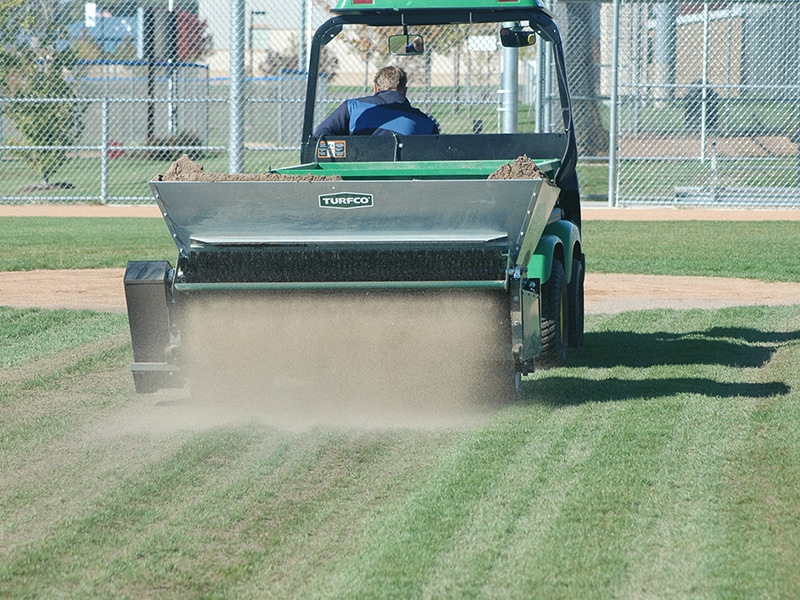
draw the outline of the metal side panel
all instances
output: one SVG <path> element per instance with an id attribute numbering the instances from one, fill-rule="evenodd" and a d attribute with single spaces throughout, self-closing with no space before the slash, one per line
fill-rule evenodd
<path id="1" fill-rule="evenodd" d="M 543 184 L 542 180 L 458 180 L 424 181 L 221 182 L 151 182 L 151 186 L 176 244 L 183 255 L 205 245 L 358 244 L 374 245 L 395 243 L 473 241 L 477 243 L 506 238 L 519 244 L 520 237 L 531 228 L 531 216 Z M 537 239 L 540 231 L 531 231 Z"/>
<path id="2" fill-rule="evenodd" d="M 539 306 L 539 295 L 534 292 L 523 289 L 522 294 L 523 336 L 523 345 L 522 360 L 532 365 L 533 359 L 541 353 L 542 342 L 541 339 L 541 322 Z"/>
<path id="3" fill-rule="evenodd" d="M 180 385 L 177 367 L 168 364 L 166 355 L 170 342 L 170 325 L 168 300 L 170 264 L 166 261 L 130 261 L 127 266 L 124 277 L 125 292 L 134 359 L 131 369 L 133 374 L 137 392 L 152 392 L 159 388 Z"/>
<path id="4" fill-rule="evenodd" d="M 534 253 L 541 236 L 551 217 L 559 195 L 559 188 L 549 184 L 542 184 L 532 209 L 527 215 L 517 240 L 516 254 L 516 264 L 522 267 L 526 267 Z"/>
<path id="5" fill-rule="evenodd" d="M 540 303 L 539 294 L 534 291 L 522 289 L 520 279 L 514 279 L 509 291 L 512 343 L 512 351 L 516 369 L 524 375 L 533 372 L 535 367 L 534 360 L 541 352 L 541 334 Z"/>

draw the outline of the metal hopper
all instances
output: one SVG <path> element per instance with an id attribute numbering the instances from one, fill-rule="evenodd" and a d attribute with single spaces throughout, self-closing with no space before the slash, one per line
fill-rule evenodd
<path id="1" fill-rule="evenodd" d="M 541 180 L 476 180 L 404 181 L 369 180 L 365 181 L 257 182 L 154 182 L 150 183 L 180 254 L 174 284 L 176 290 L 374 287 L 506 287 L 506 280 L 515 267 L 527 265 L 556 202 L 558 189 Z"/>

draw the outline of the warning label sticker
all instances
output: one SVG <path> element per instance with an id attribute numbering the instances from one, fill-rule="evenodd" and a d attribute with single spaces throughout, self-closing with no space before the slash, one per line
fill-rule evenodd
<path id="1" fill-rule="evenodd" d="M 343 159 L 347 157 L 346 140 L 335 140 L 331 141 L 321 140 L 317 148 L 317 159 Z"/>

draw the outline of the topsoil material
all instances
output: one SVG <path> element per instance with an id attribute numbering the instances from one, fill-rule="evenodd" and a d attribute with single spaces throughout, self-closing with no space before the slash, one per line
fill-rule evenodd
<path id="1" fill-rule="evenodd" d="M 548 179 L 547 175 L 537 167 L 535 163 L 526 154 L 518 157 L 510 164 L 505 164 L 500 167 L 493 173 L 489 175 L 487 179 L 491 180 L 498 179 Z"/>
<path id="2" fill-rule="evenodd" d="M 154 181 L 303 181 L 341 181 L 341 176 L 288 175 L 272 172 L 248 174 L 205 173 L 203 166 L 191 160 L 187 155 L 184 155 L 174 162 L 166 173 L 157 175 Z M 548 179 L 547 175 L 537 167 L 535 163 L 526 154 L 516 158 L 513 162 L 505 164 L 488 176 L 488 180 L 525 179 Z"/>
<path id="3" fill-rule="evenodd" d="M 187 155 L 184 155 L 174 162 L 166 173 L 157 175 L 153 180 L 158 181 L 205 181 L 209 182 L 228 181 L 338 181 L 342 178 L 338 176 L 292 175 L 286 175 L 272 172 L 247 174 L 208 173 L 204 171 L 203 166 L 191 160 Z"/>
<path id="4" fill-rule="evenodd" d="M 166 173 L 155 176 L 155 181 L 342 181 L 338 175 L 327 176 L 315 175 L 284 175 L 280 173 L 206 173 L 200 165 L 184 154 L 170 166 Z M 547 177 L 527 155 L 523 154 L 510 163 L 506 163 L 489 176 L 488 179 L 547 179 Z"/>

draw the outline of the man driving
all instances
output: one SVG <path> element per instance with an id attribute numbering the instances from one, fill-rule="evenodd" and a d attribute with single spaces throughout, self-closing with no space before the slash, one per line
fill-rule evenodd
<path id="1" fill-rule="evenodd" d="M 325 136 L 337 135 L 389 135 L 396 134 L 405 135 L 438 134 L 440 129 L 434 119 L 412 106 L 406 97 L 407 89 L 407 75 L 402 68 L 395 66 L 388 66 L 379 70 L 374 79 L 374 95 L 345 101 L 319 125 L 314 134 L 317 138 Z"/>

